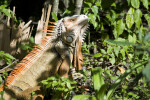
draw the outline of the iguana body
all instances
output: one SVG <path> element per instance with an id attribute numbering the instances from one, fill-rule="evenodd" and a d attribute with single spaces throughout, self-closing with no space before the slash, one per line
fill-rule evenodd
<path id="1" fill-rule="evenodd" d="M 66 17 L 58 21 L 55 25 L 53 30 L 49 30 L 49 34 L 53 34 L 50 36 L 46 36 L 42 39 L 41 44 L 32 50 L 21 62 L 17 64 L 15 68 L 10 74 L 6 80 L 6 86 L 9 87 L 5 90 L 12 91 L 16 94 L 12 94 L 6 91 L 6 94 L 4 94 L 4 98 L 8 100 L 12 97 L 15 96 L 17 97 L 19 93 L 32 89 L 32 88 L 40 85 L 39 82 L 57 73 L 59 73 L 61 76 L 68 77 L 69 67 L 73 60 L 74 58 L 74 65 L 77 69 L 81 69 L 82 59 L 81 49 L 83 34 L 87 27 L 88 21 L 88 20 L 87 16 L 83 15 L 75 15 L 71 17 Z M 1 90 L 3 90 L 3 85 L 0 89 Z"/>

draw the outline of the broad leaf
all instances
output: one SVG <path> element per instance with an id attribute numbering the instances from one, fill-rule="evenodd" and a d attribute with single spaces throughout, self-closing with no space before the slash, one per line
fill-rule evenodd
<path id="1" fill-rule="evenodd" d="M 134 23 L 134 15 L 133 17 L 134 12 L 134 8 L 130 8 L 126 16 L 126 23 L 128 28 L 131 28 Z"/>
<path id="2" fill-rule="evenodd" d="M 96 16 L 93 14 L 89 14 L 88 17 L 91 23 L 93 24 L 94 28 L 96 28 L 98 24 L 96 21 Z"/>
<path id="3" fill-rule="evenodd" d="M 97 16 L 98 12 L 98 7 L 96 6 L 92 6 L 92 8 L 91 8 L 93 13 L 94 13 L 95 16 Z"/>
<path id="4" fill-rule="evenodd" d="M 5 5 L 1 5 L 0 8 L 0 12 L 3 12 L 6 16 L 11 17 L 11 15 L 10 10 L 5 8 L 6 6 Z"/>
<path id="5" fill-rule="evenodd" d="M 103 84 L 104 84 L 104 79 L 102 75 L 103 70 L 102 69 L 101 67 L 95 67 L 97 68 L 93 68 L 92 71 L 92 79 L 94 87 L 94 89 L 96 92 L 97 94 L 98 92 Z"/>
<path id="6" fill-rule="evenodd" d="M 107 88 L 106 90 L 107 84 L 103 84 L 97 94 L 96 93 L 97 100 L 106 100 L 106 92 Z"/>
<path id="7" fill-rule="evenodd" d="M 118 47 L 114 47 L 114 51 L 116 56 L 118 57 L 119 52 L 120 50 L 120 46 L 116 46 Z"/>
<path id="8" fill-rule="evenodd" d="M 88 95 L 77 95 L 73 97 L 72 100 L 96 100 L 96 98 L 92 96 Z"/>
<path id="9" fill-rule="evenodd" d="M 150 61 L 143 70 L 142 72 L 144 76 L 145 77 L 148 84 L 150 87 Z"/>
<path id="10" fill-rule="evenodd" d="M 124 25 L 123 19 L 121 19 L 117 21 L 116 29 L 118 38 L 119 36 L 119 34 L 120 36 L 123 32 L 125 28 L 125 23 Z"/>
<path id="11" fill-rule="evenodd" d="M 135 34 L 133 34 L 133 36 L 129 34 L 128 37 L 128 41 L 132 43 L 136 43 L 136 41 L 137 39 Z"/>
<path id="12" fill-rule="evenodd" d="M 148 5 L 149 1 L 147 0 L 141 0 L 145 8 L 148 10 Z"/>
<path id="13" fill-rule="evenodd" d="M 145 14 L 144 16 L 147 21 L 149 26 L 150 26 L 150 14 Z"/>
<path id="14" fill-rule="evenodd" d="M 139 8 L 140 4 L 140 1 L 138 0 L 131 0 L 131 5 L 135 8 Z"/>
<path id="15" fill-rule="evenodd" d="M 111 65 L 115 64 L 116 59 L 115 61 L 115 56 L 112 52 L 111 56 L 110 60 L 109 58 L 111 64 L 113 64 Z"/>
<path id="16" fill-rule="evenodd" d="M 137 9 L 134 13 L 134 18 L 136 25 L 137 28 L 140 28 L 141 23 L 142 19 L 141 21 L 142 13 L 140 9 Z"/>
<path id="17" fill-rule="evenodd" d="M 57 15 L 53 12 L 52 11 L 52 16 L 55 21 L 58 21 Z"/>
<path id="18" fill-rule="evenodd" d="M 96 53 L 98 54 L 93 55 L 93 57 L 101 57 L 103 55 L 100 53 Z"/>
<path id="19" fill-rule="evenodd" d="M 129 6 L 131 2 L 131 0 L 127 0 L 128 4 Z"/>

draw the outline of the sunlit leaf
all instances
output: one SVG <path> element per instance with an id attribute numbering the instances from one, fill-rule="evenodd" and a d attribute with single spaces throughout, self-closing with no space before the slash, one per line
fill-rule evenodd
<path id="1" fill-rule="evenodd" d="M 96 100 L 96 98 L 92 96 L 88 95 L 77 95 L 73 97 L 72 100 Z"/>
<path id="2" fill-rule="evenodd" d="M 140 9 L 137 9 L 134 13 L 134 18 L 136 25 L 137 28 L 140 28 L 141 23 L 142 19 L 141 21 L 142 13 Z"/>
<path id="3" fill-rule="evenodd" d="M 10 13 L 9 9 L 4 8 L 7 7 L 5 5 L 1 5 L 0 8 L 0 12 L 3 12 L 6 16 L 11 17 L 11 13 Z"/>
<path id="4" fill-rule="evenodd" d="M 103 55 L 100 53 L 96 53 L 98 54 L 93 55 L 93 57 L 101 57 Z"/>
<path id="5" fill-rule="evenodd" d="M 132 8 L 130 8 L 126 16 L 126 23 L 128 28 L 131 28 L 134 23 L 134 15 L 133 17 L 134 13 L 134 9 Z"/>
<path id="6" fill-rule="evenodd" d="M 141 0 L 145 8 L 148 10 L 149 7 L 148 6 L 149 1 L 147 0 Z"/>
<path id="7" fill-rule="evenodd" d="M 114 51 L 116 56 L 118 57 L 119 52 L 120 50 L 120 46 L 116 46 L 118 47 L 114 47 Z"/>
<path id="8" fill-rule="evenodd" d="M 88 16 L 91 23 L 93 24 L 94 28 L 96 28 L 98 24 L 96 21 L 96 16 L 93 14 L 89 14 Z"/>
<path id="9" fill-rule="evenodd" d="M 92 6 L 92 8 L 91 8 L 95 16 L 98 14 L 98 7 L 96 6 Z"/>
<path id="10" fill-rule="evenodd" d="M 123 19 L 121 19 L 117 21 L 116 29 L 118 38 L 119 36 L 119 34 L 120 36 L 123 32 L 125 28 L 125 23 L 124 25 Z"/>
<path id="11" fill-rule="evenodd" d="M 53 12 L 52 11 L 52 16 L 55 21 L 58 21 L 57 15 Z"/>
<path id="12" fill-rule="evenodd" d="M 134 33 L 133 36 L 129 34 L 128 37 L 128 41 L 132 43 L 136 43 L 136 35 Z"/>
<path id="13" fill-rule="evenodd" d="M 150 26 L 150 14 L 145 14 L 144 16 L 147 21 L 149 26 Z"/>
<path id="14" fill-rule="evenodd" d="M 104 79 L 102 75 L 103 69 L 100 67 L 95 67 L 97 68 L 93 68 L 92 71 L 92 79 L 94 87 L 94 89 L 96 92 L 97 93 L 100 89 L 101 87 L 104 83 Z"/>
<path id="15" fill-rule="evenodd" d="M 111 54 L 111 58 L 109 58 L 110 62 L 112 65 L 115 64 L 116 59 L 115 61 L 115 55 L 113 54 Z"/>
<path id="16" fill-rule="evenodd" d="M 139 8 L 140 4 L 140 1 L 138 0 L 131 0 L 131 5 L 135 8 Z"/>

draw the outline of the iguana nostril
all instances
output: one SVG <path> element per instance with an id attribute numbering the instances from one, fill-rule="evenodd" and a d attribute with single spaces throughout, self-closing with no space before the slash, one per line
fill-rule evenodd
<path id="1" fill-rule="evenodd" d="M 73 37 L 71 36 L 67 36 L 66 41 L 70 43 L 73 42 Z"/>

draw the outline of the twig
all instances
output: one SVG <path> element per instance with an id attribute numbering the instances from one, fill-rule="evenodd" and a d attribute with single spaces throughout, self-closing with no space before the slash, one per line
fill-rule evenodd
<path id="1" fill-rule="evenodd" d="M 8 65 L 2 69 L 1 68 L 0 73 L 7 72 L 6 69 L 7 71 L 7 67 L 8 68 L 17 62 L 18 62 L 18 60 L 14 60 L 16 61 L 12 62 L 12 64 Z"/>

